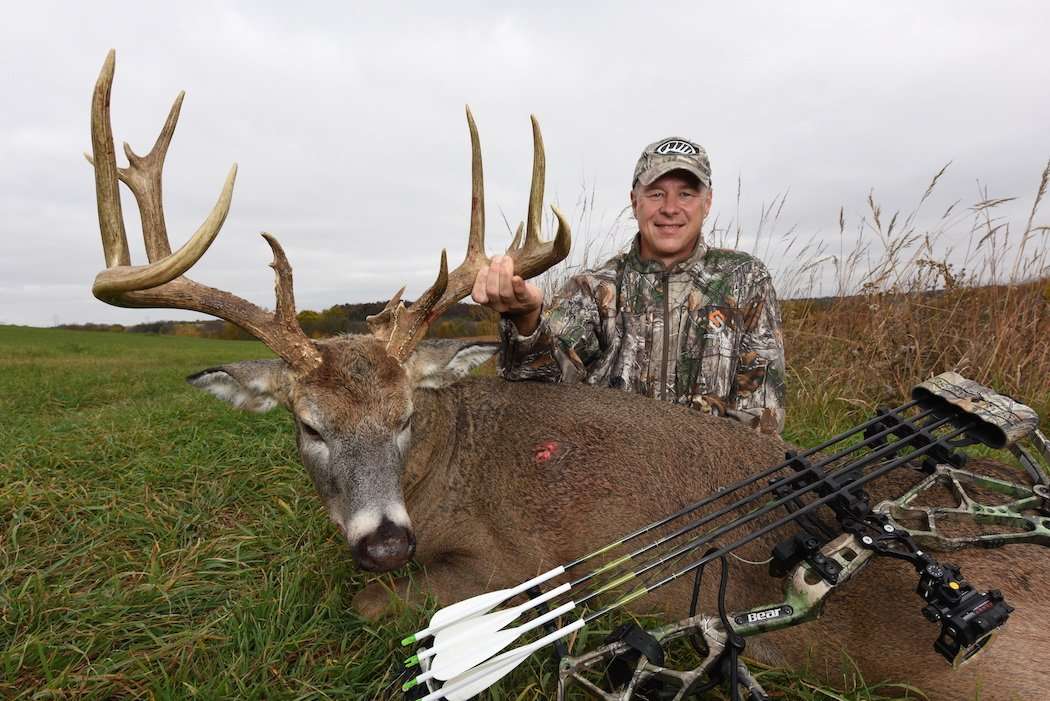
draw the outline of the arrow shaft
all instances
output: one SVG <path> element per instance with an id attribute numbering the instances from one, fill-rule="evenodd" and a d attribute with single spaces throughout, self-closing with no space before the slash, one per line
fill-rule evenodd
<path id="1" fill-rule="evenodd" d="M 581 564 L 610 551 L 686 515 L 706 506 L 736 490 L 766 478 L 787 467 L 800 458 L 807 458 L 844 440 L 860 433 L 884 420 L 886 416 L 899 414 L 917 405 L 918 401 L 914 400 L 882 413 L 859 425 L 801 453 L 797 456 L 743 479 L 726 486 L 716 493 L 684 507 L 678 511 L 642 527 L 622 537 L 617 541 L 564 565 L 566 572 Z M 828 460 L 838 459 L 868 444 L 877 437 L 873 436 L 860 443 L 845 449 Z M 929 415 L 932 411 L 926 411 L 914 417 L 913 421 Z M 885 436 L 889 431 L 882 431 L 877 436 Z"/>
<path id="2" fill-rule="evenodd" d="M 706 524 L 742 507 L 755 502 L 783 485 L 786 479 L 776 481 L 737 501 L 711 513 L 664 536 L 573 581 L 572 585 L 577 586 L 604 572 L 611 570 Z M 864 443 L 849 447 L 821 461 L 824 466 L 842 458 L 871 442 L 880 439 L 893 432 L 896 427 L 890 427 L 871 436 Z M 846 464 L 812 485 L 816 486 L 847 469 L 851 470 L 868 464 L 877 458 L 870 455 L 860 461 Z M 879 457 L 907 445 L 917 439 L 914 434 L 891 443 L 877 451 Z M 696 503 L 700 506 L 710 504 L 715 500 L 729 495 L 741 487 L 731 486 Z M 918 421 L 932 414 L 932 409 L 916 416 L 912 421 Z M 760 473 L 755 478 L 747 481 L 751 484 L 767 475 Z M 811 488 L 806 487 L 802 491 L 792 494 L 793 499 Z M 789 478 L 793 480 L 805 473 L 801 472 Z"/>
<path id="3" fill-rule="evenodd" d="M 706 533 L 646 562 L 642 566 L 595 589 L 578 601 L 582 605 L 608 590 L 644 574 L 704 545 L 729 532 L 739 528 L 800 497 L 814 492 L 821 486 L 846 473 L 866 466 L 885 456 L 893 453 L 915 440 L 914 435 L 888 444 L 857 461 L 850 462 L 826 474 L 821 478 L 740 517 L 711 532 Z M 755 502 L 772 491 L 778 484 L 773 484 L 721 509 L 714 511 L 641 549 L 627 558 L 620 558 L 625 562 L 660 546 L 686 533 L 697 529 L 737 509 Z M 907 461 L 931 449 L 933 445 L 916 449 L 899 460 Z M 926 425 L 924 430 L 934 430 L 950 422 L 951 418 L 943 418 Z M 596 571 L 573 582 L 574 587 L 600 573 Z"/>
<path id="4" fill-rule="evenodd" d="M 974 426 L 975 422 L 971 421 L 947 434 L 941 439 L 920 447 L 906 455 L 892 460 L 838 489 L 818 498 L 783 517 L 768 524 L 724 547 L 717 549 L 654 583 L 633 590 L 600 610 L 563 627 L 531 643 L 503 653 L 454 677 L 439 690 L 423 697 L 422 701 L 435 701 L 479 683 L 490 674 L 493 678 L 472 692 L 477 693 L 494 683 L 534 652 L 566 636 L 593 621 L 695 570 L 709 562 L 725 555 L 783 526 L 845 494 L 849 490 L 862 486 L 915 458 L 925 454 L 945 441 L 958 437 Z M 665 564 L 689 551 L 774 510 L 792 497 L 786 497 L 769 504 L 747 516 L 705 535 L 691 548 L 679 548 L 623 579 L 623 583 Z M 951 419 L 947 418 L 930 423 L 925 429 L 932 430 L 948 423 Z M 812 485 L 803 492 L 811 491 L 818 485 Z M 843 469 L 854 469 L 853 465 Z"/>
<path id="5" fill-rule="evenodd" d="M 683 568 L 650 585 L 641 588 L 585 619 L 589 622 L 622 605 L 628 601 L 655 590 L 682 576 L 690 573 L 709 562 L 725 555 L 787 524 L 843 495 L 846 490 L 862 486 L 913 459 L 932 450 L 938 443 L 934 442 L 902 457 L 893 460 L 865 475 L 843 488 L 830 493 L 769 524 L 726 546 L 716 550 Z M 657 567 L 661 566 L 682 555 L 684 551 L 669 554 L 634 574 L 640 576 Z M 692 550 L 711 541 L 736 527 L 735 523 L 717 530 L 706 536 Z M 971 422 L 965 426 L 955 430 L 945 436 L 943 440 L 950 440 L 960 435 L 974 426 L 976 422 Z M 756 519 L 777 507 L 775 502 L 754 513 L 750 520 Z M 583 604 L 587 599 L 583 598 L 578 603 Z"/>
<path id="6" fill-rule="evenodd" d="M 752 484 L 790 466 L 797 461 L 811 456 L 837 443 L 856 435 L 881 422 L 887 417 L 896 416 L 917 405 L 919 401 L 912 401 L 882 413 L 792 458 L 749 477 L 728 485 L 715 494 L 708 496 L 656 521 L 641 527 L 612 543 L 606 545 L 567 564 L 560 566 L 504 592 L 505 596 L 495 600 L 490 599 L 476 609 L 468 607 L 453 610 L 456 605 L 438 611 L 431 620 L 431 625 L 401 640 L 403 645 L 411 645 L 454 623 L 488 611 L 506 600 L 621 546 L 652 531 L 729 495 L 741 488 Z M 695 524 L 679 531 L 676 535 L 663 538 L 659 541 L 606 564 L 572 583 L 576 586 L 604 572 L 610 571 L 688 531 L 704 524 Z M 889 433 L 892 429 L 885 429 L 878 434 L 866 437 L 864 441 L 844 449 L 835 455 L 820 462 L 818 466 L 822 467 L 854 451 L 869 445 L 875 440 Z M 912 422 L 929 415 L 929 411 L 915 416 Z"/>

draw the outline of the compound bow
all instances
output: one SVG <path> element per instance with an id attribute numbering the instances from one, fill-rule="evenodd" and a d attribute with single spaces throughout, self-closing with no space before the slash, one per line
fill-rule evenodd
<path id="1" fill-rule="evenodd" d="M 955 373 L 943 373 L 915 387 L 910 403 L 879 411 L 875 417 L 803 453 L 788 453 L 784 462 L 728 487 L 588 555 L 515 587 L 464 601 L 437 612 L 428 627 L 402 642 L 411 645 L 434 635 L 432 646 L 422 648 L 405 663 L 421 672 L 404 686 L 412 698 L 467 700 L 495 683 L 535 651 L 554 644 L 560 657 L 558 699 L 563 701 L 570 688 L 579 688 L 604 701 L 631 701 L 637 694 L 677 701 L 724 682 L 735 700 L 743 689 L 753 701 L 768 698 L 739 656 L 746 638 L 812 620 L 820 615 L 828 596 L 878 555 L 906 561 L 915 568 L 925 618 L 941 626 L 933 648 L 955 667 L 969 661 L 987 646 L 1013 610 L 999 591 L 977 591 L 954 566 L 936 561 L 928 551 L 1020 543 L 1050 544 L 1050 483 L 1035 457 L 1021 443 L 1027 442 L 1050 464 L 1050 444 L 1038 428 L 1038 415 L 1028 407 Z M 568 657 L 562 639 L 593 621 L 678 578 L 695 573 L 693 610 L 686 620 L 648 632 L 628 625 L 592 652 Z M 792 523 L 799 531 L 774 547 L 769 561 L 771 575 L 785 577 L 784 600 L 739 612 L 727 613 L 724 602 L 728 570 L 725 558 L 757 538 Z M 545 594 L 540 585 L 637 538 L 723 499 L 737 500 Z M 1012 451 L 1033 483 L 1029 486 L 964 469 L 967 456 L 957 449 L 978 444 Z M 901 497 L 872 506 L 864 485 L 908 463 L 927 475 Z M 559 628 L 554 621 L 602 595 L 632 581 L 671 570 L 662 579 L 639 586 L 603 608 Z M 695 613 L 703 567 L 718 559 L 722 566 L 718 616 Z M 663 664 L 662 645 L 688 637 L 702 656 L 699 666 L 677 671 Z M 746 508 L 745 514 L 674 547 L 664 547 L 731 512 Z M 931 490 L 945 488 L 958 499 L 954 506 L 918 506 Z M 943 527 L 965 521 L 999 531 L 955 536 L 946 534 Z M 522 635 L 542 627 L 547 631 L 539 640 L 505 652 L 500 651 Z M 533 598 L 521 605 L 490 613 L 500 603 L 524 592 Z M 723 548 L 713 544 L 750 524 L 758 525 Z M 1001 494 L 997 503 L 984 503 L 974 498 L 974 492 Z M 833 514 L 834 528 L 816 516 L 818 508 Z M 504 628 L 523 614 L 533 618 L 516 628 Z M 680 564 L 707 544 L 705 555 L 685 565 Z M 595 671 L 619 671 L 596 681 Z M 767 486 L 747 493 L 765 479 Z M 583 596 L 566 597 L 583 587 Z"/>

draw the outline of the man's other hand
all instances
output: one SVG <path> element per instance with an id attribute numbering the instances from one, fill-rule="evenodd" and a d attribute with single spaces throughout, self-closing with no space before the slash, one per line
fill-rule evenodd
<path id="1" fill-rule="evenodd" d="M 494 256 L 488 265 L 480 269 L 474 283 L 471 297 L 474 301 L 508 317 L 515 324 L 520 335 L 527 336 L 533 333 L 537 327 L 544 297 L 542 290 L 514 274 L 514 260 L 508 256 Z"/>

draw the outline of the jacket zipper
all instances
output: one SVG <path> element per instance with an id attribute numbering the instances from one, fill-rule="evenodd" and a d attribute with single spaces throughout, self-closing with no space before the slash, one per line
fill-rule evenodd
<path id="1" fill-rule="evenodd" d="M 663 339 L 662 356 L 660 400 L 666 400 L 669 356 L 670 328 L 670 315 L 669 282 L 670 272 L 664 272 L 662 276 L 664 304 Z"/>

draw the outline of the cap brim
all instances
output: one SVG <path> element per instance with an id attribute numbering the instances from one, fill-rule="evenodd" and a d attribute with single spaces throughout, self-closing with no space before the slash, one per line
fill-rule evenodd
<path id="1" fill-rule="evenodd" d="M 706 187 L 710 187 L 710 177 L 699 169 L 693 166 L 679 162 L 665 162 L 653 166 L 640 174 L 636 183 L 646 186 L 650 185 L 659 178 L 671 172 L 680 170 L 685 171 L 693 175 Z"/>

